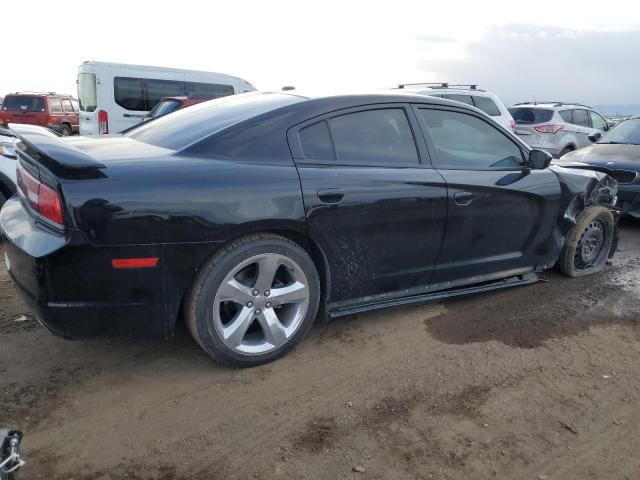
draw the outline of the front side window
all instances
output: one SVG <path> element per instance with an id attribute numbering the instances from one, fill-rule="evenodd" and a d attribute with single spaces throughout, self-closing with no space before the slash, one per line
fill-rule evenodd
<path id="1" fill-rule="evenodd" d="M 132 111 L 147 111 L 146 106 L 143 83 L 143 79 L 123 77 L 114 77 L 114 94 L 116 103 L 124 109 Z"/>
<path id="2" fill-rule="evenodd" d="M 55 98 L 51 98 L 48 100 L 49 102 L 50 113 L 60 113 L 62 112 L 62 108 L 60 99 Z"/>
<path id="3" fill-rule="evenodd" d="M 74 112 L 77 113 L 79 112 L 79 106 L 77 101 L 73 100 L 71 100 L 72 107 Z"/>
<path id="4" fill-rule="evenodd" d="M 78 95 L 80 110 L 87 112 L 94 112 L 97 107 L 96 75 L 92 73 L 79 73 L 77 78 L 78 88 Z"/>
<path id="5" fill-rule="evenodd" d="M 588 127 L 590 126 L 588 113 L 586 110 L 578 109 L 574 109 L 573 112 L 573 124 L 581 126 Z"/>
<path id="6" fill-rule="evenodd" d="M 66 113 L 74 113 L 74 110 L 70 100 L 68 99 L 61 99 L 63 111 Z"/>
<path id="7" fill-rule="evenodd" d="M 501 116 L 501 113 L 495 102 L 491 98 L 480 96 L 473 96 L 473 100 L 476 107 L 491 116 Z"/>
<path id="8" fill-rule="evenodd" d="M 604 131 L 608 130 L 608 125 L 606 121 L 599 115 L 592 111 L 589 112 L 591 118 L 591 122 L 592 128 L 597 129 L 604 132 Z"/>
<path id="9" fill-rule="evenodd" d="M 478 170 L 519 168 L 526 165 L 522 152 L 518 145 L 496 128 L 485 121 L 472 115 L 450 111 L 423 109 L 419 109 L 421 119 L 435 147 L 438 167 L 453 169 L 474 169 Z"/>
<path id="10" fill-rule="evenodd" d="M 329 127 L 334 144 L 336 156 L 339 162 L 364 164 L 398 165 L 418 164 L 419 160 L 417 150 L 411 129 L 404 110 L 400 108 L 383 109 L 362 111 L 342 115 L 328 119 Z"/>

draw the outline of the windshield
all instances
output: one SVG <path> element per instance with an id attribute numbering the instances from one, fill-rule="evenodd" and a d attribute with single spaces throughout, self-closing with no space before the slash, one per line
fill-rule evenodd
<path id="1" fill-rule="evenodd" d="M 180 108 L 181 104 L 178 100 L 166 100 L 159 103 L 149 112 L 148 116 L 153 118 L 161 116 L 174 111 Z"/>
<path id="2" fill-rule="evenodd" d="M 78 97 L 80 110 L 86 112 L 94 112 L 97 107 L 96 80 L 95 74 L 91 73 L 78 73 Z"/>
<path id="3" fill-rule="evenodd" d="M 10 96 L 5 97 L 2 107 L 2 111 L 13 111 L 36 112 L 44 112 L 44 102 L 42 97 L 38 96 L 18 95 Z"/>
<path id="4" fill-rule="evenodd" d="M 201 103 L 188 108 L 179 110 L 170 115 L 164 116 L 142 124 L 128 131 L 124 135 L 143 142 L 170 149 L 177 150 L 185 147 L 198 140 L 243 120 L 295 103 L 306 100 L 302 97 L 291 95 L 272 93 L 247 93 L 238 95 L 229 96 Z"/>
<path id="5" fill-rule="evenodd" d="M 508 108 L 516 124 L 533 124 L 544 123 L 550 121 L 555 111 L 546 109 L 526 107 L 516 107 L 514 108 Z"/>
<path id="6" fill-rule="evenodd" d="M 623 144 L 633 144 L 637 145 L 640 144 L 640 119 L 630 119 L 622 122 L 607 133 L 596 143 L 601 144 L 606 144 L 610 143 Z"/>

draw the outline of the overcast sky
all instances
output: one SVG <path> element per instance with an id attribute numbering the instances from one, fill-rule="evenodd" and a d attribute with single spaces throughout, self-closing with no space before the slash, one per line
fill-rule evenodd
<path id="1" fill-rule="evenodd" d="M 214 1 L 70 0 L 60 3 L 33 0 L 3 1 L 2 14 L 3 59 L 0 80 L 0 95 L 14 90 L 38 90 L 76 93 L 75 79 L 78 66 L 84 59 L 216 71 L 241 76 L 260 89 L 273 89 L 290 84 L 304 90 L 325 91 L 387 88 L 401 82 L 424 81 L 474 82 L 499 94 L 506 103 L 532 99 L 568 100 L 589 103 L 640 103 L 637 84 L 640 61 L 640 7 L 634 2 L 541 0 L 519 1 L 376 1 L 321 0 L 273 1 Z"/>

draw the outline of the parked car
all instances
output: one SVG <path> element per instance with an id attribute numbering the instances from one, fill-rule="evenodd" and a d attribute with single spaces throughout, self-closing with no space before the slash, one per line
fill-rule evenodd
<path id="1" fill-rule="evenodd" d="M 81 114 L 80 119 L 80 131 L 82 135 L 116 133 L 121 132 L 141 122 L 145 117 L 164 97 L 173 96 L 199 95 L 215 98 L 256 90 L 247 80 L 226 74 L 159 67 L 86 61 L 78 69 L 77 83 Z"/>
<path id="2" fill-rule="evenodd" d="M 0 127 L 0 207 L 3 206 L 7 199 L 16 193 L 16 167 L 17 159 L 14 148 L 14 144 L 15 138 L 12 132 Z"/>
<path id="3" fill-rule="evenodd" d="M 473 84 L 465 85 L 457 85 L 446 83 L 414 83 L 412 84 L 402 84 L 398 85 L 398 89 L 406 93 L 414 93 L 422 95 L 426 95 L 458 101 L 474 106 L 484 112 L 506 128 L 512 131 L 515 129 L 515 123 L 507 108 L 496 94 L 478 88 L 478 86 Z"/>
<path id="4" fill-rule="evenodd" d="M 423 95 L 377 94 L 310 98 L 289 93 L 249 93 L 205 102 L 143 124 L 123 135 L 60 139 L 25 133 L 18 145 L 20 195 L 7 201 L 0 213 L 0 230 L 6 238 L 6 266 L 19 292 L 52 333 L 70 338 L 99 334 L 170 335 L 182 308 L 192 335 L 210 356 L 231 366 L 254 366 L 283 356 L 307 333 L 319 312 L 334 317 L 386 307 L 431 301 L 535 282 L 537 273 L 556 265 L 573 278 L 599 271 L 616 248 L 615 180 L 600 172 L 549 166 L 550 154 L 529 147 L 482 112 L 461 103 Z"/>
<path id="5" fill-rule="evenodd" d="M 532 148 L 544 150 L 552 154 L 556 159 L 568 153 L 590 145 L 589 135 L 598 132 L 603 133 L 609 130 L 609 125 L 602 115 L 586 105 L 558 102 L 529 102 L 516 104 L 509 110 L 516 123 L 515 133 Z"/>
<path id="6" fill-rule="evenodd" d="M 591 140 L 596 141 L 592 145 L 566 155 L 556 162 L 558 165 L 599 170 L 611 176 L 619 182 L 618 197 L 618 203 L 623 213 L 640 219 L 640 116 L 622 122 L 602 136 L 598 131 L 591 135 Z"/>
<path id="7" fill-rule="evenodd" d="M 182 108 L 212 99 L 213 97 L 189 95 L 191 96 L 183 96 L 165 97 L 145 116 L 145 120 L 162 116 Z"/>
<path id="8" fill-rule="evenodd" d="M 60 95 L 52 93 L 17 92 L 5 96 L 0 111 L 0 127 L 7 127 L 8 123 L 29 124 L 48 128 L 66 136 L 79 132 L 78 102 L 70 95 Z"/>

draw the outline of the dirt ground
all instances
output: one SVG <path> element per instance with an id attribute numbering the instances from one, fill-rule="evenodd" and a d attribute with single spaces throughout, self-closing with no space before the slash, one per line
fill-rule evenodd
<path id="1" fill-rule="evenodd" d="M 3 268 L 0 277 L 0 424 L 17 425 L 25 431 L 24 452 L 28 462 L 22 476 L 29 479 L 262 479 L 295 478 L 318 479 L 636 479 L 640 477 L 640 342 L 638 306 L 640 295 L 640 223 L 624 222 L 620 250 L 606 271 L 591 278 L 569 279 L 550 271 L 546 282 L 438 304 L 373 313 L 317 326 L 299 348 L 280 361 L 250 370 L 228 370 L 210 361 L 182 328 L 168 341 L 95 340 L 72 343 L 52 336 L 39 326 L 16 296 Z"/>

